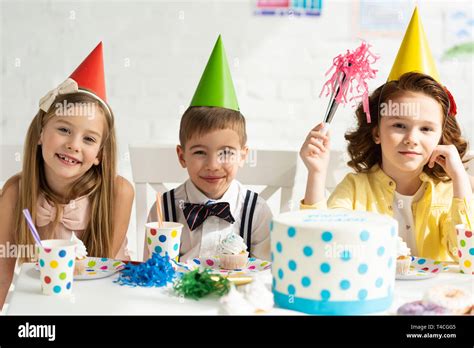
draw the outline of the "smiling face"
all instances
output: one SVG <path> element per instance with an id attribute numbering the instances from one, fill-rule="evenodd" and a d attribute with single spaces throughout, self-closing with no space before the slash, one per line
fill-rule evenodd
<path id="1" fill-rule="evenodd" d="M 39 142 L 42 148 L 42 153 L 45 165 L 45 174 L 49 183 L 70 184 L 83 175 L 94 165 L 99 165 L 100 161 L 99 156 L 100 147 L 103 140 L 105 127 L 105 116 L 100 108 L 96 106 L 96 110 L 95 117 L 75 116 L 52 116 L 47 122 L 42 130 Z M 78 113 L 72 112 L 70 114 L 76 115 L 80 114 L 78 109 Z"/>
<path id="2" fill-rule="evenodd" d="M 416 92 L 405 92 L 386 103 L 387 108 L 385 113 L 381 110 L 380 130 L 374 128 L 374 141 L 382 147 L 382 169 L 390 176 L 403 173 L 420 174 L 427 163 L 434 149 L 438 144 L 441 138 L 443 121 L 443 111 L 441 105 L 434 99 L 422 93 Z"/>
<path id="3" fill-rule="evenodd" d="M 241 147 L 239 136 L 234 130 L 227 129 L 213 131 L 202 135 L 197 134 L 185 142 L 185 148 L 179 145 L 177 147 L 177 152 L 179 160 L 182 166 L 187 169 L 190 179 L 198 189 L 208 197 L 212 199 L 220 199 L 228 189 L 238 170 L 238 167 L 243 165 L 248 151 L 246 146 Z"/>

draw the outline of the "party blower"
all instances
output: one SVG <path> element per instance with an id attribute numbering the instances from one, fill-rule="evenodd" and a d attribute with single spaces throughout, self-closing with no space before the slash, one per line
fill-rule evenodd
<path id="1" fill-rule="evenodd" d="M 356 104 L 361 100 L 363 104 L 363 109 L 367 116 L 367 122 L 371 123 L 368 99 L 368 87 L 367 80 L 375 78 L 377 70 L 371 69 L 371 64 L 375 63 L 379 57 L 374 54 L 370 51 L 370 45 L 363 41 L 360 46 L 352 52 L 348 50 L 345 54 L 340 54 L 333 59 L 333 64 L 330 69 L 326 72 L 325 77 L 332 73 L 330 78 L 324 85 L 320 94 L 320 98 L 326 90 L 325 96 L 331 95 L 324 119 L 324 126 L 321 132 L 325 135 L 329 129 L 330 124 L 340 103 L 345 104 L 349 102 Z"/>

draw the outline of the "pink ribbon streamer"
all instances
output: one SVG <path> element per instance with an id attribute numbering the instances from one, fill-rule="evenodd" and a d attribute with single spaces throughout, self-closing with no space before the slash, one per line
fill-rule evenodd
<path id="1" fill-rule="evenodd" d="M 359 47 L 352 52 L 347 50 L 346 54 L 340 54 L 334 58 L 332 67 L 326 72 L 325 77 L 334 70 L 331 77 L 323 86 L 320 96 L 321 97 L 326 89 L 326 96 L 333 94 L 337 103 L 345 104 L 353 101 L 355 105 L 362 100 L 363 109 L 366 114 L 368 123 L 371 122 L 368 98 L 369 94 L 367 80 L 375 78 L 377 70 L 371 68 L 371 64 L 375 63 L 380 58 L 369 50 L 370 45 L 363 41 Z M 339 93 L 335 94 L 339 85 L 340 87 Z"/>

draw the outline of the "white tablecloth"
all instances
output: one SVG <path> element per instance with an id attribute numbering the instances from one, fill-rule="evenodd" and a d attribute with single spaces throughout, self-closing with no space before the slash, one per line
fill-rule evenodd
<path id="1" fill-rule="evenodd" d="M 14 280 L 14 289 L 7 298 L 8 305 L 5 315 L 214 315 L 219 314 L 220 305 L 217 297 L 204 298 L 198 301 L 176 297 L 171 288 L 148 288 L 121 286 L 113 282 L 119 275 L 101 279 L 77 281 L 73 283 L 73 296 L 69 298 L 42 295 L 40 287 L 39 272 L 34 268 L 34 264 L 24 264 L 19 274 Z M 398 307 L 405 303 L 422 299 L 423 295 L 428 288 L 441 284 L 448 284 L 461 287 L 472 294 L 474 285 L 472 276 L 459 273 L 457 266 L 451 266 L 449 270 L 442 273 L 433 278 L 420 280 L 396 280 L 393 303 L 390 309 L 385 312 L 373 314 L 395 314 Z M 292 315 L 300 313 L 274 308 L 268 315 Z M 271 277 L 268 273 L 264 278 L 271 282 Z"/>

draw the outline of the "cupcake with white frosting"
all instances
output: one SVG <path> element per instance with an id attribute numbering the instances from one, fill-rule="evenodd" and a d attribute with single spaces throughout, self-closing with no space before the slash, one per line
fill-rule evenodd
<path id="1" fill-rule="evenodd" d="M 398 275 L 404 275 L 408 274 L 410 268 L 411 262 L 411 252 L 407 245 L 400 236 L 399 238 L 398 236 L 397 247 L 396 273 Z"/>
<path id="2" fill-rule="evenodd" d="M 248 261 L 248 254 L 247 247 L 242 238 L 234 233 L 231 233 L 222 239 L 217 249 L 219 255 L 220 263 L 220 267 L 224 269 L 239 269 L 245 267 Z"/>
<path id="3" fill-rule="evenodd" d="M 84 274 L 86 266 L 87 260 L 87 249 L 82 241 L 83 240 L 78 239 L 74 232 L 72 232 L 71 241 L 76 243 L 76 250 L 75 248 L 76 254 L 74 271 L 74 275 L 80 275 Z"/>

